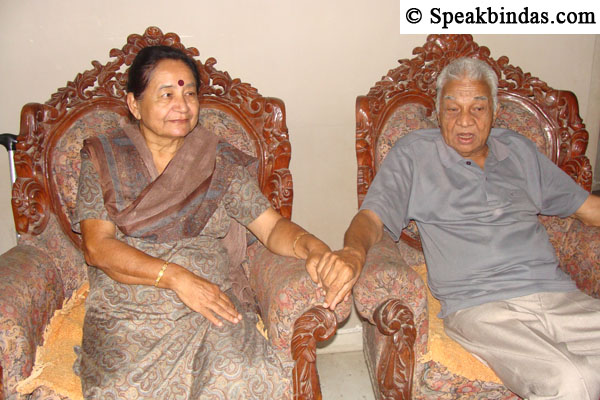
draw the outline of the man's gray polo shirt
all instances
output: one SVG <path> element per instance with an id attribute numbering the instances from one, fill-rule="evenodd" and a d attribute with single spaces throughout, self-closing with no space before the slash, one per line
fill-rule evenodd
<path id="1" fill-rule="evenodd" d="M 538 214 L 566 217 L 573 214 L 590 195 L 536 149 L 532 142 L 518 133 L 503 129 L 492 129 L 488 142 L 489 151 L 484 170 L 472 161 L 464 158 L 445 143 L 438 129 L 416 131 L 401 138 L 387 155 L 370 188 L 361 208 L 375 211 L 392 237 L 397 240 L 402 230 L 412 218 L 419 228 L 428 269 L 429 288 L 442 305 L 440 318 L 460 309 L 492 301 L 517 297 L 544 291 L 568 291 L 577 288 L 568 276 L 559 269 L 554 249 L 550 243 L 545 229 L 538 219 Z"/>

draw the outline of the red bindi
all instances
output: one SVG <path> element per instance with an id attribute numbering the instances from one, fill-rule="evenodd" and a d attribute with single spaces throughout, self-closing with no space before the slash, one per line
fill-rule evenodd
<path id="1" fill-rule="evenodd" d="M 179 87 L 180 86 L 184 86 L 184 81 L 180 79 L 178 82 Z"/>

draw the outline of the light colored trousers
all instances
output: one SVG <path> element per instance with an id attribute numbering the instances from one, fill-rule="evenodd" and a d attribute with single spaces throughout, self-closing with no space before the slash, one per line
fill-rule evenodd
<path id="1" fill-rule="evenodd" d="M 600 301 L 578 291 L 552 293 L 540 293 L 502 301 L 497 301 L 457 311 L 444 319 L 445 329 L 448 335 L 492 368 L 507 387 L 513 392 L 526 399 L 545 399 L 598 400 L 600 396 Z"/>

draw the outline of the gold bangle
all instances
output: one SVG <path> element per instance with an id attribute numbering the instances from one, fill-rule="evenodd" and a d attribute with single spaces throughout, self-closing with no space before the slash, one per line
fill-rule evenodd
<path id="1" fill-rule="evenodd" d="M 154 286 L 157 287 L 169 263 L 168 261 L 165 261 L 162 267 L 157 276 Z"/>
<path id="2" fill-rule="evenodd" d="M 296 250 L 296 247 L 297 243 L 301 237 L 302 237 L 309 234 L 310 233 L 305 231 L 297 235 L 293 243 L 293 251 L 294 255 L 298 258 L 302 258 L 297 254 Z"/>

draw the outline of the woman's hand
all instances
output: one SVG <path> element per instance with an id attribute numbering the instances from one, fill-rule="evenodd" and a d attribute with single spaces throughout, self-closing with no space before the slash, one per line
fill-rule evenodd
<path id="1" fill-rule="evenodd" d="M 163 260 L 152 257 L 141 251 L 115 238 L 116 226 L 108 221 L 87 219 L 81 222 L 84 254 L 88 264 L 98 267 L 114 280 L 127 284 L 155 285 L 158 274 L 164 264 Z M 158 287 L 171 289 L 176 292 L 181 301 L 191 309 L 200 313 L 215 325 L 221 326 L 222 322 L 216 317 L 219 316 L 232 323 L 238 323 L 242 318 L 228 297 L 222 292 L 218 286 L 196 275 L 179 265 L 170 263 L 160 281 Z"/>
<path id="2" fill-rule="evenodd" d="M 218 286 L 210 282 L 179 266 L 177 266 L 170 280 L 174 282 L 169 285 L 175 292 L 183 303 L 193 310 L 205 316 L 209 321 L 218 326 L 224 325 L 217 317 L 217 315 L 228 321 L 235 324 L 241 321 L 242 317 L 237 311 L 229 298 L 222 292 Z M 172 263 L 169 267 L 176 267 Z"/>
<path id="3" fill-rule="evenodd" d="M 325 300 L 324 307 L 334 309 L 339 302 L 348 298 L 351 289 L 360 274 L 364 261 L 355 250 L 347 248 L 334 252 L 322 241 L 315 236 L 309 233 L 294 223 L 282 217 L 272 209 L 268 209 L 251 223 L 248 227 L 268 249 L 280 255 L 291 256 L 306 260 L 306 269 L 310 277 L 319 287 L 319 292 L 325 290 Z"/>

